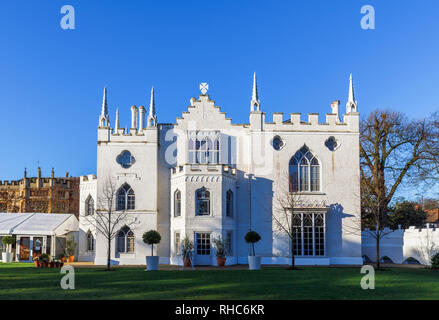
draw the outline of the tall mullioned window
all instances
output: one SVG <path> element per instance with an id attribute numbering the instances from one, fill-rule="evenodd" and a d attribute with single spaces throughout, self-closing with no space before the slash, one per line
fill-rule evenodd
<path id="1" fill-rule="evenodd" d="M 218 164 L 220 161 L 220 141 L 218 133 L 215 132 L 213 133 L 208 132 L 204 133 L 197 132 L 190 135 L 188 142 L 188 162 L 192 164 Z"/>
<path id="2" fill-rule="evenodd" d="M 228 190 L 226 194 L 226 216 L 229 217 L 233 217 L 233 192 L 230 190 Z"/>
<path id="3" fill-rule="evenodd" d="M 126 226 L 122 227 L 124 228 L 121 228 L 117 235 L 117 252 L 120 253 L 134 253 L 134 234 L 130 228 Z"/>
<path id="4" fill-rule="evenodd" d="M 176 190 L 174 194 L 174 217 L 178 217 L 181 216 L 181 192 L 178 190 Z"/>
<path id="5" fill-rule="evenodd" d="M 90 251 L 94 251 L 94 238 L 92 233 L 90 232 L 92 231 L 88 231 L 87 234 L 86 239 L 87 237 L 87 251 L 92 252 Z"/>
<path id="6" fill-rule="evenodd" d="M 309 150 L 305 145 L 292 157 L 289 163 L 290 185 L 290 192 L 316 192 L 320 191 L 320 167 L 319 162 Z"/>
<path id="7" fill-rule="evenodd" d="M 86 216 L 93 215 L 94 213 L 94 199 L 89 195 L 85 203 L 85 214 Z"/>
<path id="8" fill-rule="evenodd" d="M 134 192 L 131 187 L 127 184 L 125 184 L 118 190 L 117 195 L 117 205 L 116 210 L 134 210 L 135 208 L 135 196 Z"/>
<path id="9" fill-rule="evenodd" d="M 210 192 L 204 187 L 196 191 L 196 215 L 199 216 L 210 215 Z"/>
<path id="10" fill-rule="evenodd" d="M 293 227 L 294 254 L 297 256 L 325 256 L 325 217 L 324 213 L 293 213 L 292 225 Z"/>

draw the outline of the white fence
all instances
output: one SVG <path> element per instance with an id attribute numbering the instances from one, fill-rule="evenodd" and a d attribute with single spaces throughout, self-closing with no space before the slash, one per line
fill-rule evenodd
<path id="1" fill-rule="evenodd" d="M 424 229 L 418 229 L 411 227 L 408 229 L 401 229 L 393 230 L 386 228 L 384 232 L 390 232 L 380 240 L 380 259 L 387 257 L 391 259 L 393 263 L 399 264 L 410 263 L 416 261 L 424 265 L 430 265 L 432 256 L 439 251 L 439 229 L 436 225 L 428 224 Z M 374 262 L 376 261 L 376 241 L 369 229 L 365 229 L 362 233 L 362 255 Z"/>

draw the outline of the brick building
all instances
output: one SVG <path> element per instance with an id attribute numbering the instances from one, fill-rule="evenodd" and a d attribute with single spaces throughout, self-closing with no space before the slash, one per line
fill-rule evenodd
<path id="1" fill-rule="evenodd" d="M 78 218 L 79 210 L 79 177 L 68 177 L 68 173 L 63 177 L 54 177 L 54 172 L 53 168 L 50 177 L 41 177 L 41 168 L 38 168 L 38 177 L 27 177 L 27 172 L 25 170 L 23 179 L 12 181 L 0 181 L 0 212 L 16 212 L 21 213 L 25 212 L 56 213 L 68 213 L 75 214 Z"/>

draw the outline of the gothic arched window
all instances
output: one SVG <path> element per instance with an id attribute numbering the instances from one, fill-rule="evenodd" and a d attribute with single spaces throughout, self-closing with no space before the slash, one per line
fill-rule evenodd
<path id="1" fill-rule="evenodd" d="M 202 216 L 205 215 L 210 215 L 210 192 L 206 189 L 204 187 L 196 191 L 196 215 Z"/>
<path id="2" fill-rule="evenodd" d="M 226 216 L 229 217 L 233 217 L 233 192 L 230 190 L 228 190 L 226 194 Z"/>
<path id="3" fill-rule="evenodd" d="M 126 226 L 122 227 L 124 228 L 121 228 L 117 235 L 117 252 L 120 253 L 134 253 L 134 234 L 130 228 Z"/>
<path id="4" fill-rule="evenodd" d="M 188 159 L 189 163 L 194 164 L 218 164 L 220 161 L 220 138 L 218 132 L 193 132 L 190 136 L 188 143 Z"/>
<path id="5" fill-rule="evenodd" d="M 86 236 L 87 242 L 87 251 L 94 251 L 94 238 L 92 233 L 90 232 L 92 231 L 88 231 Z"/>
<path id="6" fill-rule="evenodd" d="M 289 163 L 290 185 L 290 192 L 316 192 L 320 191 L 320 168 L 318 160 L 314 156 L 305 145 L 292 157 Z"/>
<path id="7" fill-rule="evenodd" d="M 89 216 L 94 214 L 94 199 L 89 195 L 86 200 L 85 203 L 85 216 Z"/>
<path id="8" fill-rule="evenodd" d="M 181 192 L 178 190 L 176 190 L 174 194 L 174 217 L 178 217 L 181 216 Z"/>
<path id="9" fill-rule="evenodd" d="M 117 195 L 117 205 L 116 210 L 131 210 L 135 209 L 135 196 L 134 192 L 131 187 L 127 184 L 125 184 L 118 190 Z"/>

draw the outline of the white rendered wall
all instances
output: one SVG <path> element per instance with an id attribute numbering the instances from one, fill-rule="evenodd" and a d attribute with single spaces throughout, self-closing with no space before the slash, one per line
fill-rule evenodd
<path id="1" fill-rule="evenodd" d="M 393 231 L 389 229 L 385 229 L 384 232 L 390 232 L 380 240 L 380 258 L 387 256 L 395 263 L 400 264 L 404 263 L 409 258 L 413 258 L 417 260 L 422 264 L 427 265 L 431 265 L 431 257 L 437 252 L 439 252 L 439 229 L 432 225 L 429 225 L 428 228 L 418 229 L 411 227 L 408 229 L 398 229 Z M 367 228 L 362 234 L 362 254 L 367 256 L 371 261 L 376 262 L 376 241 Z"/>

